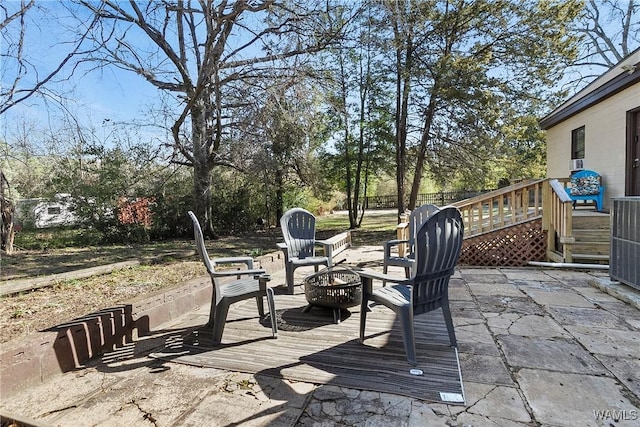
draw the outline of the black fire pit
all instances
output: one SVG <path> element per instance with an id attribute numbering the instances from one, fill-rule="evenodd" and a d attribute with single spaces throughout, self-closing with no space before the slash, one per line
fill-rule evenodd
<path id="1" fill-rule="evenodd" d="M 302 312 L 308 312 L 313 306 L 333 309 L 334 319 L 334 323 L 340 323 L 341 319 L 340 310 L 360 305 L 362 301 L 362 291 L 361 280 L 358 274 L 344 267 L 333 266 L 319 271 L 316 273 L 305 278 L 304 281 L 305 295 L 308 305 Z"/>

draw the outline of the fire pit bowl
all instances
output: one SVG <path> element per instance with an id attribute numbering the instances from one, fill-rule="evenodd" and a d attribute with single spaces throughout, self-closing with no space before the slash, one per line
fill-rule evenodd
<path id="1" fill-rule="evenodd" d="M 314 274 L 309 276 L 304 279 L 305 296 L 309 305 L 304 309 L 305 313 L 315 306 L 320 307 L 333 309 L 335 323 L 340 323 L 340 310 L 360 305 L 362 301 L 362 291 L 361 280 L 358 274 L 347 268 L 343 267 L 330 267 L 319 271 Z"/>

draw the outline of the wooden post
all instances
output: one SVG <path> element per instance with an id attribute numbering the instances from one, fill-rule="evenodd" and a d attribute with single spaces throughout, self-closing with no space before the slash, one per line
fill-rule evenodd
<path id="1" fill-rule="evenodd" d="M 409 214 L 408 212 L 403 212 L 405 213 L 400 214 L 399 219 L 400 221 L 397 227 L 396 232 L 396 238 L 399 240 L 407 240 L 409 236 L 409 226 L 408 222 Z M 398 247 L 398 253 L 399 257 L 404 257 L 407 252 L 408 254 L 408 249 L 409 249 L 407 244 L 399 244 Z"/>
<path id="2" fill-rule="evenodd" d="M 542 230 L 547 232 L 546 235 L 546 245 L 547 259 L 550 260 L 551 258 L 549 254 L 555 249 L 555 231 L 552 226 L 552 218 L 554 211 L 550 184 L 548 179 L 544 181 L 542 188 L 542 199 L 543 197 L 542 206 Z"/>

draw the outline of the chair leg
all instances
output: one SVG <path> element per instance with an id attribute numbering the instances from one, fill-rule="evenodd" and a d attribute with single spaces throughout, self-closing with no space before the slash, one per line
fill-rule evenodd
<path id="1" fill-rule="evenodd" d="M 289 265 L 287 265 L 286 270 L 286 280 L 288 289 L 287 291 L 290 296 L 294 293 L 294 270 L 293 266 Z"/>
<path id="2" fill-rule="evenodd" d="M 263 297 L 261 296 L 257 297 L 255 297 L 257 305 L 259 315 L 261 319 L 264 318 L 265 314 L 263 301 Z"/>
<path id="3" fill-rule="evenodd" d="M 267 303 L 268 303 L 271 322 L 272 332 L 273 338 L 277 338 L 278 333 L 277 324 L 276 312 L 275 308 L 274 295 L 274 291 L 270 288 L 266 288 L 267 296 Z"/>
<path id="4" fill-rule="evenodd" d="M 229 308 L 229 304 L 223 299 L 217 307 L 215 313 L 215 317 L 213 327 L 212 343 L 216 344 L 221 343 L 221 338 L 223 333 Z"/>
<path id="5" fill-rule="evenodd" d="M 341 310 L 339 309 L 333 309 L 333 312 L 334 324 L 338 324 L 341 323 Z"/>
<path id="6" fill-rule="evenodd" d="M 217 305 L 216 307 L 215 299 L 211 300 L 211 304 L 209 318 L 208 322 L 206 326 L 208 327 L 212 327 L 215 323 L 215 318 L 217 310 Z"/>
<path id="7" fill-rule="evenodd" d="M 383 274 L 385 274 L 386 275 L 388 271 L 388 266 L 385 262 L 385 264 L 383 264 Z M 385 287 L 386 287 L 386 280 L 383 280 L 382 282 L 382 286 Z"/>
<path id="8" fill-rule="evenodd" d="M 402 331 L 403 339 L 407 360 L 410 365 L 415 366 L 417 365 L 416 351 L 415 346 L 415 339 L 413 315 L 412 311 L 407 307 L 406 309 L 402 309 L 398 312 L 400 319 L 400 324 Z"/>
<path id="9" fill-rule="evenodd" d="M 366 317 L 368 309 L 368 300 L 367 295 L 363 295 L 360 312 L 360 326 L 359 339 L 361 343 L 363 343 L 365 338 L 365 333 Z"/>
<path id="10" fill-rule="evenodd" d="M 457 343 L 450 309 L 448 301 L 442 305 L 442 311 L 447 329 L 451 346 L 457 348 Z"/>

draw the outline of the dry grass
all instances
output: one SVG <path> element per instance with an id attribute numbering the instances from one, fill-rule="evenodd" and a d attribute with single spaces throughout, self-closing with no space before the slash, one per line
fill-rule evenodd
<path id="1" fill-rule="evenodd" d="M 144 266 L 115 271 L 106 275 L 96 276 L 85 279 L 59 282 L 51 286 L 15 295 L 3 297 L 0 306 L 0 331 L 2 329 L 1 344 L 25 336 L 33 332 L 45 330 L 59 324 L 67 322 L 85 314 L 91 313 L 105 308 L 130 302 L 136 298 L 160 289 L 174 286 L 207 273 L 201 263 L 194 261 L 184 261 L 162 265 Z"/>
<path id="2" fill-rule="evenodd" d="M 49 251 L 19 251 L 9 256 L 3 254 L 0 260 L 0 284 L 7 280 L 50 274 L 133 259 L 142 259 L 159 263 L 116 271 L 109 274 L 78 280 L 69 280 L 56 283 L 52 286 L 14 295 L 0 297 L 0 343 L 5 343 L 58 325 L 99 310 L 126 303 L 155 291 L 175 286 L 193 278 L 206 275 L 206 270 L 194 255 L 184 257 L 194 250 L 193 241 L 186 240 L 136 247 L 127 246 L 55 250 Z M 230 236 L 206 242 L 211 257 L 245 255 L 256 256 L 274 251 L 277 242 L 281 240 L 279 229 L 271 229 L 240 236 Z M 366 245 L 377 244 L 394 237 L 395 214 L 382 216 L 378 214 L 366 217 L 361 229 L 352 233 L 354 245 Z M 318 238 L 326 238 L 349 227 L 346 217 L 329 216 L 318 221 Z"/>

